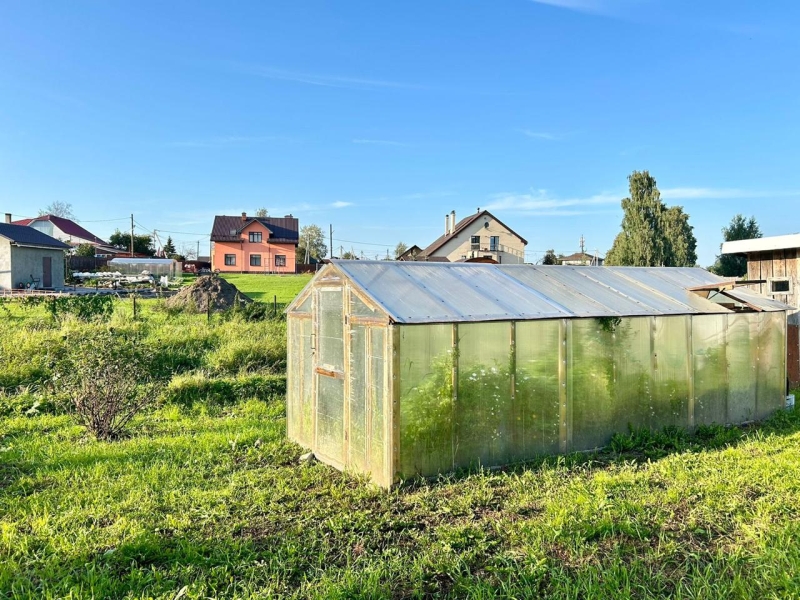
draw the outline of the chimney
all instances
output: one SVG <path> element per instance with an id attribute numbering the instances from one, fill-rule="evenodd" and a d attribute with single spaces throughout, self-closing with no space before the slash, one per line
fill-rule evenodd
<path id="1" fill-rule="evenodd" d="M 450 229 L 450 233 L 454 233 L 455 228 L 456 224 L 456 214 L 455 210 L 452 210 L 451 213 L 450 222 L 451 220 Z"/>
<path id="2" fill-rule="evenodd" d="M 247 220 L 247 216 L 246 212 L 242 212 L 241 218 L 243 223 L 244 222 Z"/>
<path id="3" fill-rule="evenodd" d="M 12 217 L 11 213 L 5 213 L 5 223 L 8 224 L 12 223 Z"/>
<path id="4" fill-rule="evenodd" d="M 445 235 L 449 235 L 450 231 L 449 222 L 449 217 L 450 217 L 449 213 L 445 215 Z"/>

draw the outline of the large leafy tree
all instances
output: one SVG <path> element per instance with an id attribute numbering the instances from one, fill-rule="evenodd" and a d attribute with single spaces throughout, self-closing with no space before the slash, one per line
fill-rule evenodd
<path id="1" fill-rule="evenodd" d="M 630 197 L 621 200 L 624 214 L 621 229 L 606 257 L 606 264 L 611 265 L 636 266 L 694 266 L 696 262 L 696 240 L 693 233 L 693 228 L 689 223 L 689 217 L 680 206 L 668 208 L 661 200 L 656 180 L 646 171 L 635 171 L 628 177 Z"/>
<path id="2" fill-rule="evenodd" d="M 76 219 L 71 203 L 58 200 L 55 200 L 43 209 L 39 209 L 39 216 L 50 215 L 56 216 L 73 220 Z"/>
<path id="3" fill-rule="evenodd" d="M 408 250 L 407 246 L 404 242 L 400 241 L 396 246 L 394 251 L 395 257 L 396 258 L 398 258 Z"/>
<path id="4" fill-rule="evenodd" d="M 266 218 L 269 216 L 268 212 L 268 208 L 262 207 L 256 210 L 255 216 L 258 218 Z"/>
<path id="5" fill-rule="evenodd" d="M 154 256 L 155 250 L 153 244 L 153 238 L 149 235 L 134 235 L 134 253 L 149 256 Z M 113 246 L 130 252 L 130 234 L 116 230 L 109 238 L 109 243 Z"/>
<path id="6" fill-rule="evenodd" d="M 541 261 L 543 265 L 560 265 L 561 261 L 558 257 L 553 249 L 548 249 L 545 253 Z"/>
<path id="7" fill-rule="evenodd" d="M 742 214 L 737 214 L 731 220 L 728 226 L 722 228 L 723 242 L 732 241 L 761 238 L 763 235 L 754 217 L 747 219 Z M 728 277 L 741 277 L 747 273 L 747 260 L 745 256 L 733 255 L 718 255 L 714 265 L 709 269 L 713 272 L 721 276 Z"/>
<path id="8" fill-rule="evenodd" d="M 299 262 L 305 263 L 307 259 L 312 259 L 319 260 L 323 258 L 327 255 L 328 249 L 325 243 L 325 238 L 321 228 L 317 225 L 311 224 L 301 228 L 298 249 L 297 253 Z"/>

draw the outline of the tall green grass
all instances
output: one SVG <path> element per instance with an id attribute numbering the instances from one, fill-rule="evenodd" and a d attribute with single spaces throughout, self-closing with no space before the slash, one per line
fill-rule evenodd
<path id="1" fill-rule="evenodd" d="M 792 598 L 800 595 L 800 411 L 782 412 L 763 425 L 747 428 L 706 427 L 691 435 L 673 430 L 655 433 L 638 430 L 617 437 L 608 452 L 547 458 L 503 470 L 467 470 L 434 480 L 411 480 L 389 493 L 319 463 L 299 464 L 304 449 L 286 441 L 283 322 L 247 323 L 238 319 L 173 316 L 147 305 L 140 321 L 120 309 L 107 324 L 17 316 L 0 320 L 0 374 L 12 383 L 0 399 L 0 489 L 0 598 L 429 598 Z M 70 416 L 34 403 L 48 400 L 50 361 L 71 350 L 69 340 L 111 327 L 134 335 L 153 352 L 154 368 L 164 374 L 164 388 L 155 409 L 137 416 L 127 437 L 115 442 L 95 442 Z M 250 339 L 265 340 L 263 352 Z"/>

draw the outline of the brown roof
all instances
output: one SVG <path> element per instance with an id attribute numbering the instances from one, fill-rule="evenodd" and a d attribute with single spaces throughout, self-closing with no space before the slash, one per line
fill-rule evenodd
<path id="1" fill-rule="evenodd" d="M 238 216 L 215 216 L 214 222 L 211 234 L 211 241 L 227 242 L 240 241 L 240 235 L 242 230 L 253 222 L 260 222 L 270 233 L 269 242 L 299 244 L 299 220 L 293 217 L 278 218 L 266 217 L 262 218 L 254 217 L 248 217 L 243 221 L 241 215 Z"/>
<path id="2" fill-rule="evenodd" d="M 589 261 L 600 258 L 595 256 L 588 253 L 582 253 L 578 252 L 571 255 L 563 257 L 559 257 L 559 261 L 580 261 L 585 259 Z"/>
<path id="3" fill-rule="evenodd" d="M 448 235 L 442 235 L 420 253 L 418 259 L 425 260 L 426 257 L 437 251 L 449 240 L 481 217 L 487 215 L 491 217 L 508 230 L 512 234 L 519 238 L 526 246 L 528 241 L 524 239 L 487 210 L 483 210 L 466 217 L 457 223 L 452 233 Z"/>
<path id="4" fill-rule="evenodd" d="M 91 243 L 98 244 L 105 244 L 107 243 L 70 219 L 65 218 L 52 215 L 43 215 L 38 217 L 25 219 L 13 222 L 13 224 L 19 225 L 28 226 L 37 221 L 50 221 L 63 232 L 67 235 L 80 238 L 87 240 Z"/>

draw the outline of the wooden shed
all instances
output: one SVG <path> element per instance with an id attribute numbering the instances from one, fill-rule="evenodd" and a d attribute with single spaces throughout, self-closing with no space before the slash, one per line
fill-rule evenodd
<path id="1" fill-rule="evenodd" d="M 722 246 L 722 254 L 738 254 L 745 255 L 747 259 L 747 271 L 746 280 L 751 283 L 749 287 L 760 294 L 788 304 L 793 309 L 788 312 L 787 345 L 787 371 L 791 387 L 800 386 L 800 233 L 789 235 L 764 237 L 756 239 L 725 242 Z"/>

